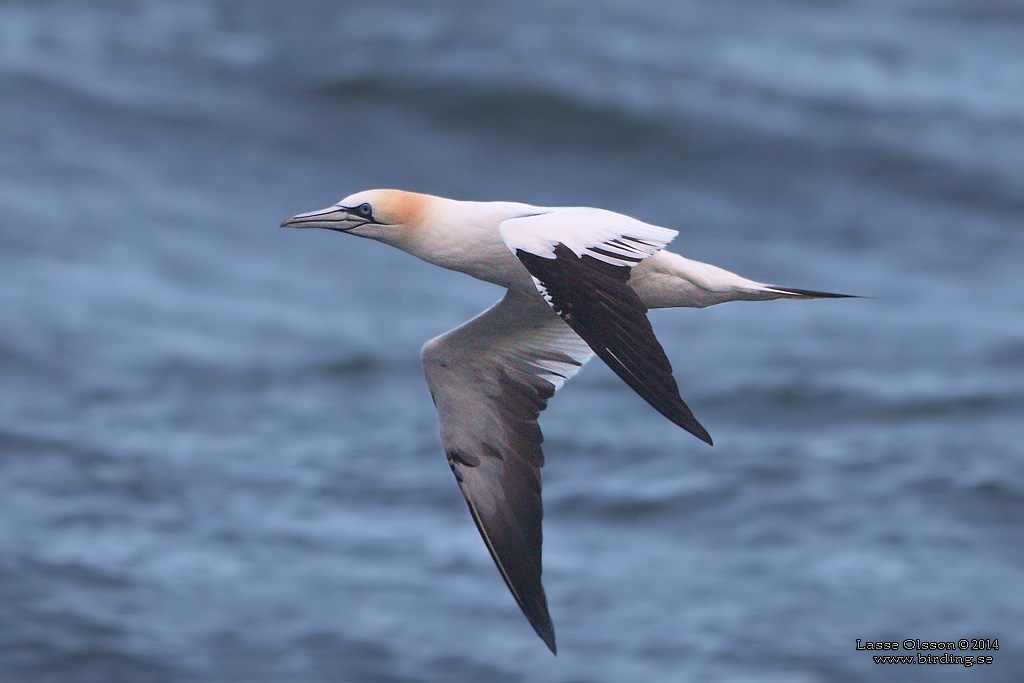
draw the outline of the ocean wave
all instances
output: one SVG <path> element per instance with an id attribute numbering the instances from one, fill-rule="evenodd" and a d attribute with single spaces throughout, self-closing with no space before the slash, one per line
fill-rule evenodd
<path id="1" fill-rule="evenodd" d="M 1003 46 L 1003 38 L 965 32 L 961 40 L 943 40 L 954 29 L 941 22 L 921 23 L 919 15 L 898 4 L 883 15 L 907 34 L 880 32 L 875 10 L 858 13 L 841 9 L 779 16 L 771 37 L 750 32 L 758 11 L 728 31 L 713 22 L 731 17 L 711 11 L 703 18 L 721 32 L 713 42 L 689 44 L 678 39 L 695 31 L 694 16 L 657 3 L 624 22 L 611 4 L 598 3 L 573 31 L 574 44 L 546 23 L 558 12 L 537 3 L 506 19 L 523 31 L 501 31 L 486 13 L 466 13 L 458 3 L 387 13 L 367 7 L 324 8 L 311 4 L 292 11 L 225 1 L 209 3 L 150 0 L 135 6 L 69 7 L 60 12 L 14 4 L 0 6 L 0 75 L 27 77 L 154 116 L 223 117 L 224 124 L 260 116 L 240 104 L 261 92 L 272 103 L 280 93 L 306 93 L 314 100 L 362 106 L 381 104 L 404 110 L 441 129 L 511 140 L 532 150 L 580 150 L 629 158 L 632 163 L 693 177 L 735 174 L 737 169 L 793 166 L 852 174 L 859 182 L 890 186 L 937 198 L 1019 212 L 1024 181 L 1019 171 L 1024 125 L 1023 52 Z"/>
<path id="2" fill-rule="evenodd" d="M 732 387 L 729 391 L 706 396 L 702 401 L 705 407 L 731 412 L 748 423 L 760 424 L 775 423 L 817 422 L 825 414 L 833 416 L 836 421 L 864 421 L 870 424 L 891 424 L 895 422 L 931 421 L 946 418 L 1004 417 L 1018 411 L 1024 400 L 1019 388 L 1011 386 L 939 391 L 899 391 L 892 387 L 886 392 L 880 386 L 872 389 L 837 386 L 824 387 L 801 382 L 755 386 L 745 385 Z"/>
<path id="3" fill-rule="evenodd" d="M 920 139 L 906 145 L 905 129 L 931 130 L 946 140 L 975 135 L 975 121 L 930 121 L 934 112 L 906 113 L 880 118 L 869 135 L 858 121 L 864 112 L 817 112 L 832 121 L 827 132 L 799 124 L 797 112 L 818 107 L 815 102 L 793 100 L 792 128 L 767 130 L 758 120 L 729 115 L 728 110 L 683 105 L 660 108 L 634 108 L 613 97 L 593 98 L 584 90 L 558 89 L 542 82 L 521 81 L 501 84 L 486 79 L 391 75 L 384 77 L 371 73 L 314 84 L 309 91 L 313 97 L 334 106 L 385 106 L 417 118 L 440 131 L 484 137 L 489 145 L 514 145 L 520 149 L 555 155 L 568 152 L 627 160 L 632 167 L 674 176 L 677 180 L 702 184 L 742 184 L 751 191 L 777 192 L 766 185 L 761 169 L 768 167 L 843 176 L 874 187 L 882 186 L 939 200 L 1012 212 L 1024 209 L 1020 191 L 1024 183 L 1006 150 L 997 150 L 983 158 L 949 149 L 938 149 Z"/>

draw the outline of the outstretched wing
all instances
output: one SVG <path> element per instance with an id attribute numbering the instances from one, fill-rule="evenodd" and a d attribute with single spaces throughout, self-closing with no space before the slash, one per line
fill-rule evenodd
<path id="1" fill-rule="evenodd" d="M 535 296 L 509 290 L 500 302 L 464 325 L 426 343 L 422 353 L 425 375 L 438 413 L 442 442 L 449 462 L 480 533 L 506 583 L 531 625 L 554 653 L 557 647 L 541 579 L 542 516 L 540 468 L 543 464 L 542 435 L 536 420 L 555 391 L 593 355 L 587 344 Z"/>
<path id="2" fill-rule="evenodd" d="M 632 267 L 663 248 L 677 235 L 676 231 L 649 225 L 621 215 L 597 209 L 571 208 L 506 220 L 499 226 L 502 239 L 529 271 L 537 288 L 556 313 L 578 334 L 603 361 L 646 401 L 670 420 L 709 444 L 711 437 L 682 400 L 669 361 L 646 316 L 647 308 L 628 282 Z"/>

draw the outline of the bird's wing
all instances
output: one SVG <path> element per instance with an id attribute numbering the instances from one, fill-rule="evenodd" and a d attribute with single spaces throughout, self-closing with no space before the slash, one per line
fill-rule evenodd
<path id="1" fill-rule="evenodd" d="M 425 344 L 422 355 L 425 374 L 439 417 L 442 442 L 450 465 L 479 531 L 512 594 L 538 635 L 555 652 L 554 634 L 541 581 L 542 509 L 541 493 L 542 435 L 537 420 L 552 394 L 593 355 L 587 344 L 535 296 L 509 290 L 500 302 L 467 323 Z"/>
<path id="2" fill-rule="evenodd" d="M 596 209 L 572 208 L 508 219 L 499 228 L 502 239 L 529 271 L 537 288 L 556 313 L 578 334 L 603 361 L 646 401 L 673 422 L 709 444 L 711 437 L 682 400 L 669 361 L 646 316 L 647 308 L 628 282 L 632 267 L 665 247 L 677 235 L 676 231 L 649 225 L 618 214 Z"/>

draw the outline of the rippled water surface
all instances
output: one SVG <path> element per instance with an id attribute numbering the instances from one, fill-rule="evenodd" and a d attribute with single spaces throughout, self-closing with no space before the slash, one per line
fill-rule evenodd
<path id="1" fill-rule="evenodd" d="M 1020 680 L 1024 674 L 1024 278 L 1024 42 L 1024 14 L 1015 2 L 897 0 L 853 2 L 435 2 L 6 0 L 0 12 L 0 681 L 733 681 Z M 712 450 L 661 418 L 596 361 L 567 385 L 545 414 L 545 580 L 561 653 L 553 659 L 519 613 L 479 539 L 443 457 L 418 355 L 420 344 L 486 308 L 501 292 L 373 243 L 325 232 L 277 230 L 280 219 L 380 185 L 466 198 L 603 206 L 681 231 L 673 249 L 766 282 L 867 295 L 863 300 L 744 304 L 651 314 L 687 401 L 717 441 Z M 876 666 L 855 640 L 999 638 L 986 672 L 955 665 Z"/>

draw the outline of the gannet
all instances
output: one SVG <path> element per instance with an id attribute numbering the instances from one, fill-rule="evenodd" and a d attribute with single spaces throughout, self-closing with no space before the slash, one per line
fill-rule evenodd
<path id="1" fill-rule="evenodd" d="M 426 380 L 438 414 L 445 454 L 485 544 L 523 614 L 552 653 L 556 653 L 555 636 L 541 579 L 542 510 L 540 469 L 544 463 L 538 417 L 553 394 L 595 354 L 657 411 L 710 446 L 712 439 L 681 398 L 669 361 L 646 316 L 649 308 L 702 307 L 739 300 L 843 298 L 847 295 L 767 285 L 665 250 L 678 231 L 648 224 L 612 211 L 582 207 L 539 207 L 522 203 L 461 201 L 404 191 L 381 189 L 358 192 L 325 209 L 297 215 L 284 221 L 282 227 L 327 229 L 375 240 L 398 248 L 425 261 L 506 288 L 501 300 L 472 320 L 425 343 L 421 355 Z"/>

